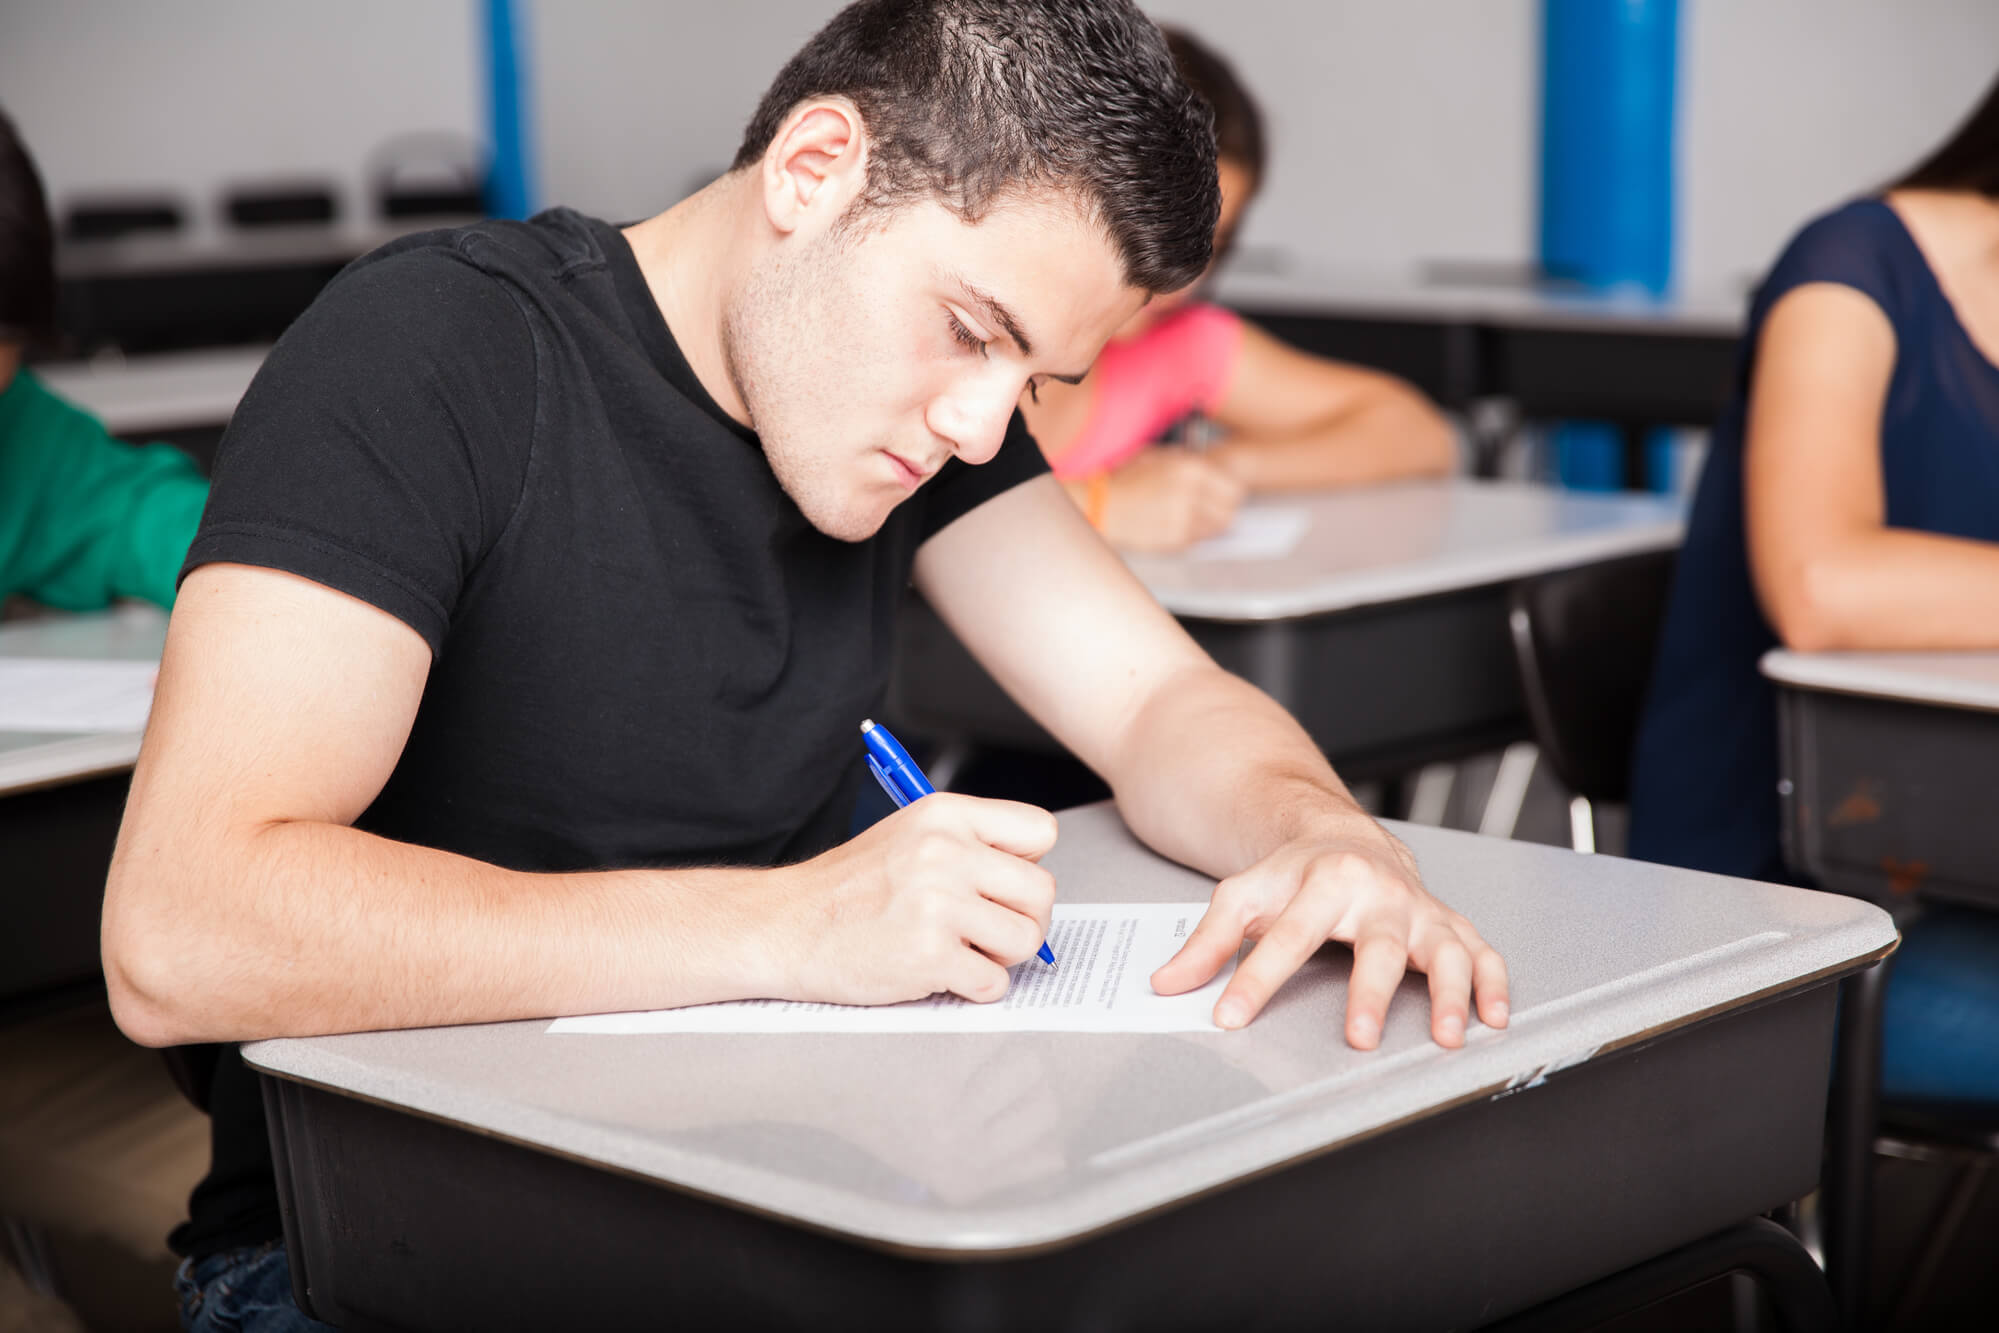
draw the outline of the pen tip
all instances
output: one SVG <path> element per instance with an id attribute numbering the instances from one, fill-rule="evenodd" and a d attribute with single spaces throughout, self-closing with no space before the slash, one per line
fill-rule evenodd
<path id="1" fill-rule="evenodd" d="M 873 730 L 875 725 L 871 719 L 864 719 L 860 725 L 860 730 L 864 733 Z"/>

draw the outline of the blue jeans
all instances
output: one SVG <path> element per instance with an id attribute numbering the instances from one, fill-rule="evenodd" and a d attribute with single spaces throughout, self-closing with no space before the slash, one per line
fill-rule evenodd
<path id="1" fill-rule="evenodd" d="M 234 1249 L 183 1261 L 174 1276 L 182 1327 L 189 1333 L 335 1333 L 331 1326 L 306 1317 L 294 1304 L 286 1252 L 280 1240 Z"/>

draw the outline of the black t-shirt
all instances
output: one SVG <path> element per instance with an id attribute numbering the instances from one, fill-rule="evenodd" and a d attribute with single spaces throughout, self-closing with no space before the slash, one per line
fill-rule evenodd
<path id="1" fill-rule="evenodd" d="M 185 569 L 223 560 L 286 570 L 364 600 L 409 623 L 434 655 L 421 706 L 396 769 L 356 827 L 525 871 L 790 862 L 844 839 L 864 768 L 857 726 L 884 694 L 896 611 L 919 544 L 954 519 L 1046 467 L 1017 413 L 996 460 L 975 470 L 953 459 L 865 542 L 845 543 L 814 530 L 778 484 L 753 433 L 732 422 L 701 387 L 670 334 L 627 243 L 613 226 L 557 209 L 525 223 L 495 222 L 403 239 L 351 265 L 279 341 L 236 412 L 219 452 L 212 495 Z M 222 1052 L 211 1093 L 215 1158 L 171 1244 L 198 1255 L 280 1234 L 260 1093 L 234 1050 Z"/>

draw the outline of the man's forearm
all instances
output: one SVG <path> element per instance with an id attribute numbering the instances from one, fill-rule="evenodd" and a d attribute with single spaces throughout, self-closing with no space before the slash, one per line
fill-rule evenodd
<path id="1" fill-rule="evenodd" d="M 1344 834 L 1374 825 L 1297 722 L 1263 692 L 1216 666 L 1189 668 L 1162 684 L 1134 715 L 1109 775 L 1121 814 L 1141 840 L 1168 857 L 1220 878 L 1240 871 L 1290 840 L 1317 834 Z"/>
<path id="2" fill-rule="evenodd" d="M 782 872 L 728 869 L 539 874 L 510 871 L 446 852 L 391 841 L 337 824 L 285 820 L 237 831 L 194 854 L 129 828 L 113 863 L 104 916 L 104 967 L 118 1021 L 134 1037 L 158 1045 L 542 1017 L 568 1013 L 663 1007 L 767 993 L 777 982 L 776 922 Z"/>

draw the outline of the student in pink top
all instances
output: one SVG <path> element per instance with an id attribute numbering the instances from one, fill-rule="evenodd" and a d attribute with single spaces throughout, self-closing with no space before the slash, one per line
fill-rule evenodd
<path id="1" fill-rule="evenodd" d="M 1220 307 L 1182 295 L 1155 298 L 1103 350 L 1089 375 L 1079 384 L 1047 383 L 1020 405 L 1059 479 L 1113 545 L 1136 551 L 1176 551 L 1225 529 L 1248 492 L 1360 484 L 1449 472 L 1457 458 L 1452 428 L 1419 391 L 1392 376 L 1302 353 Z M 1185 81 L 1214 108 L 1222 202 L 1214 255 L 1225 255 L 1245 208 L 1261 183 L 1265 152 L 1260 112 L 1228 66 L 1184 31 L 1167 28 L 1168 40 Z M 1224 440 L 1206 451 L 1156 443 L 1169 428 L 1196 412 L 1222 431 Z"/>

